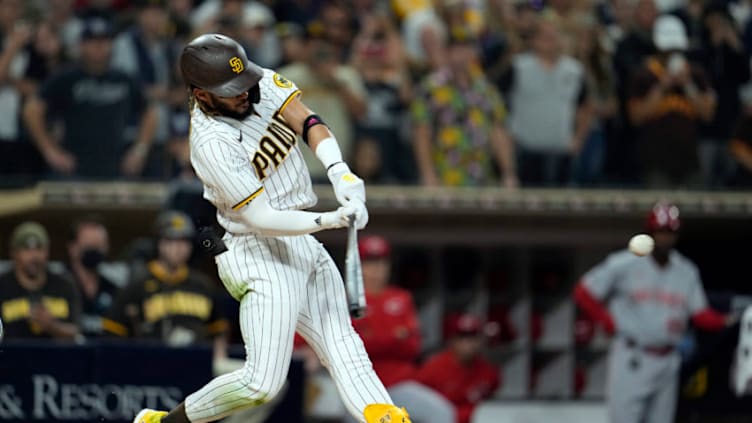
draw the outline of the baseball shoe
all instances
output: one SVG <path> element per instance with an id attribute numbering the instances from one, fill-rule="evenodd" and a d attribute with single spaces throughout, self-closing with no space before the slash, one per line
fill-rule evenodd
<path id="1" fill-rule="evenodd" d="M 399 408 L 393 405 L 385 404 L 370 404 L 364 409 L 364 414 L 367 423 L 412 423 L 405 408 Z"/>
<path id="2" fill-rule="evenodd" d="M 133 423 L 159 423 L 163 417 L 167 415 L 168 413 L 164 411 L 160 411 L 149 409 L 142 409 L 137 415 L 133 421 Z"/>

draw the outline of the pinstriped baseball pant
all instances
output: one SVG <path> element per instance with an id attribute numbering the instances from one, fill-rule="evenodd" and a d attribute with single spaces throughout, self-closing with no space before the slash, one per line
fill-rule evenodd
<path id="1" fill-rule="evenodd" d="M 329 371 L 348 410 L 359 421 L 364 422 L 363 409 L 370 403 L 392 403 L 387 391 L 376 375 L 360 338 L 351 326 L 343 282 L 335 263 L 320 243 L 310 235 L 290 237 L 265 238 L 252 235 L 234 236 L 227 234 L 224 240 L 229 250 L 216 258 L 219 274 L 225 287 L 240 303 L 240 325 L 246 351 L 246 359 L 244 368 L 215 378 L 198 391 L 188 396 L 185 402 L 187 416 L 194 423 L 214 421 L 242 409 L 261 404 L 273 398 L 280 390 L 286 379 L 293 348 L 293 339 L 296 329 L 316 352 L 324 365 Z"/>

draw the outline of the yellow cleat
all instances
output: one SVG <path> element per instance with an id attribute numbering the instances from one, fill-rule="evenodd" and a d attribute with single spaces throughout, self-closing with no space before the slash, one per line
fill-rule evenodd
<path id="1" fill-rule="evenodd" d="M 142 409 L 137 415 L 133 421 L 133 423 L 159 423 L 163 417 L 167 415 L 168 413 L 164 411 L 158 411 L 150 409 Z"/>
<path id="2" fill-rule="evenodd" d="M 369 404 L 364 411 L 364 415 L 367 423 L 412 423 L 405 408 L 399 408 L 393 405 L 385 404 Z"/>

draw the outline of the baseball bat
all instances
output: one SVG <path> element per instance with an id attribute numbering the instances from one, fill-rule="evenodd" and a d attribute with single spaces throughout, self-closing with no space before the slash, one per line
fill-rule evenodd
<path id="1" fill-rule="evenodd" d="M 345 283 L 348 307 L 351 317 L 356 318 L 364 317 L 366 305 L 365 292 L 363 282 L 361 263 L 358 249 L 357 230 L 354 223 L 355 217 L 350 215 L 350 222 L 348 229 L 347 243 L 345 265 Z"/>

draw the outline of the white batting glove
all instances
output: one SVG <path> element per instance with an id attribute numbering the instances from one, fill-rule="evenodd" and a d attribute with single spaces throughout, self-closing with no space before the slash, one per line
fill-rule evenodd
<path id="1" fill-rule="evenodd" d="M 365 204 L 358 199 L 352 199 L 347 204 L 348 207 L 352 207 L 354 210 L 355 221 L 354 222 L 356 229 L 361 230 L 366 226 L 369 220 L 369 214 Z"/>
<path id="2" fill-rule="evenodd" d="M 322 213 L 317 220 L 317 222 L 323 229 L 333 229 L 347 227 L 349 226 L 349 218 L 352 214 L 357 216 L 357 212 L 355 207 L 351 205 L 339 207 L 337 210 L 329 212 Z"/>
<path id="3" fill-rule="evenodd" d="M 332 166 L 327 172 L 330 181 L 333 187 L 335 195 L 340 204 L 344 206 L 351 200 L 358 200 L 365 205 L 366 199 L 365 188 L 363 180 L 358 177 L 350 171 L 349 167 L 343 161 Z"/>

